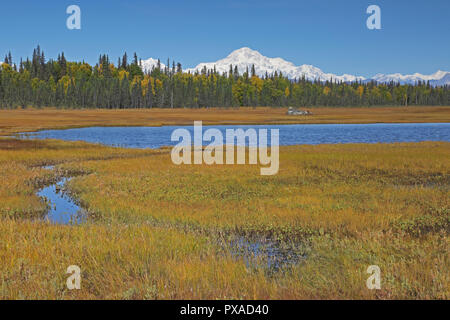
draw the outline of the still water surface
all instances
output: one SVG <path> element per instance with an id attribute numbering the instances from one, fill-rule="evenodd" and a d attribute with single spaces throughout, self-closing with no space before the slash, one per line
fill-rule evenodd
<path id="1" fill-rule="evenodd" d="M 225 138 L 225 130 L 239 128 L 246 129 L 250 128 L 261 129 L 280 129 L 279 145 L 313 144 L 370 143 L 414 142 L 427 141 L 445 141 L 450 142 L 450 123 L 436 123 L 414 124 L 407 124 L 307 124 L 285 125 L 238 125 L 216 126 L 203 126 L 203 132 L 210 127 L 219 129 Z M 171 142 L 171 133 L 178 128 L 186 128 L 194 137 L 193 126 L 164 126 L 160 127 L 94 127 L 58 130 L 47 130 L 29 134 L 21 134 L 21 138 L 58 139 L 69 141 L 83 141 L 127 148 L 158 148 L 162 146 L 171 146 L 178 142 Z M 210 143 L 205 141 L 205 145 Z"/>

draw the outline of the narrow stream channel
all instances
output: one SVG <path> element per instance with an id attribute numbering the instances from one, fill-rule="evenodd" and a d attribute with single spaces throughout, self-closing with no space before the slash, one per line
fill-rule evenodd
<path id="1" fill-rule="evenodd" d="M 270 274 L 280 271 L 291 265 L 297 264 L 305 257 L 292 248 L 283 248 L 275 242 L 267 239 L 251 239 L 240 236 L 221 244 L 222 248 L 230 252 L 235 259 L 243 259 L 248 269 L 263 269 Z M 41 188 L 37 193 L 48 205 L 49 209 L 44 219 L 54 224 L 75 225 L 83 223 L 86 219 L 86 211 L 78 205 L 76 201 L 72 199 L 66 189 L 66 184 L 71 178 L 63 177 L 54 184 Z M 43 166 L 42 168 L 48 170 L 54 170 L 54 166 Z"/>
<path id="2" fill-rule="evenodd" d="M 37 192 L 37 195 L 43 199 L 49 205 L 49 209 L 45 217 L 45 220 L 57 224 L 81 224 L 85 219 L 85 211 L 69 196 L 65 190 L 65 185 L 72 178 L 61 178 L 57 183 L 44 187 Z M 44 166 L 43 169 L 49 170 L 53 170 L 55 166 Z"/>

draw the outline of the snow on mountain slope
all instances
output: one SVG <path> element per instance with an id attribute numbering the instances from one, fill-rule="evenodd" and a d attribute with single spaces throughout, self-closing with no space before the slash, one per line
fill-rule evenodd
<path id="1" fill-rule="evenodd" d="M 157 59 L 149 58 L 150 59 L 140 61 L 142 70 L 145 72 L 151 72 L 152 68 L 154 67 L 156 68 L 158 61 Z M 163 69 L 165 68 L 165 64 L 161 63 L 160 62 L 161 69 Z"/>
<path id="2" fill-rule="evenodd" d="M 319 80 L 324 81 L 328 80 L 349 82 L 356 81 L 369 81 L 374 80 L 380 82 L 388 82 L 392 81 L 396 82 L 412 84 L 418 81 L 429 81 L 433 85 L 450 85 L 450 72 L 440 70 L 433 74 L 427 75 L 416 73 L 412 75 L 403 75 L 398 73 L 392 74 L 378 74 L 371 78 L 367 79 L 361 76 L 347 74 L 339 75 L 324 72 L 320 69 L 314 66 L 305 64 L 297 66 L 292 63 L 281 58 L 271 58 L 264 56 L 257 51 L 247 47 L 243 47 L 230 53 L 226 58 L 213 62 L 200 63 L 196 67 L 184 70 L 186 72 L 191 72 L 200 71 L 205 67 L 208 69 L 215 69 L 221 73 L 228 72 L 231 65 L 238 68 L 240 75 L 248 69 L 250 73 L 253 64 L 254 65 L 256 74 L 260 76 L 267 74 L 271 75 L 275 72 L 282 72 L 283 75 L 291 79 L 300 78 L 304 77 L 309 80 Z M 150 58 L 141 62 L 144 71 L 148 72 L 157 64 L 157 60 Z M 161 62 L 161 68 L 166 67 Z"/>
<path id="3" fill-rule="evenodd" d="M 450 72 L 446 72 L 446 73 L 442 78 L 438 79 L 436 79 L 430 80 L 430 84 L 434 86 L 437 86 L 450 85 Z"/>
<path id="4" fill-rule="evenodd" d="M 419 81 L 430 81 L 430 83 L 434 83 L 435 85 L 446 84 L 450 84 L 449 80 L 450 72 L 446 72 L 440 70 L 435 73 L 430 75 L 425 75 L 417 73 L 410 75 L 403 75 L 399 73 L 384 75 L 386 74 L 378 74 L 373 77 L 373 79 L 379 82 L 388 82 L 392 81 L 396 82 L 412 84 Z"/>
<path id="5" fill-rule="evenodd" d="M 346 81 L 364 80 L 364 78 L 346 74 L 339 76 L 329 73 L 325 73 L 320 69 L 311 65 L 306 65 L 296 66 L 291 62 L 289 62 L 281 58 L 270 58 L 264 56 L 258 52 L 247 47 L 242 48 L 234 51 L 225 58 L 215 62 L 201 63 L 194 68 L 185 70 L 193 72 L 197 70 L 200 71 L 205 67 L 208 69 L 213 69 L 214 65 L 217 71 L 221 73 L 229 71 L 230 65 L 237 66 L 240 73 L 247 71 L 247 67 L 250 72 L 253 64 L 254 65 L 256 74 L 260 76 L 265 76 L 266 72 L 270 75 L 276 71 L 281 73 L 291 79 L 300 78 L 304 75 L 309 80 L 314 80 L 319 79 L 324 81 L 332 79 Z"/>

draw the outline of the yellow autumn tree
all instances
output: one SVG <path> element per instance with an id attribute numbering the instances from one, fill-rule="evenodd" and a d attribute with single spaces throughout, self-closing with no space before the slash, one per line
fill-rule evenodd
<path id="1" fill-rule="evenodd" d="M 150 81 L 150 77 L 151 76 L 145 75 L 141 82 L 142 92 L 143 97 L 147 94 L 148 90 L 148 88 Z"/>
<path id="2" fill-rule="evenodd" d="M 158 79 L 156 79 L 155 82 L 155 84 L 158 88 L 160 90 L 162 89 L 163 85 L 162 81 Z"/>
<path id="3" fill-rule="evenodd" d="M 71 81 L 69 76 L 66 75 L 62 77 L 58 82 L 58 83 L 62 83 L 64 87 L 65 94 L 67 94 L 68 87 L 70 83 L 70 81 Z"/>
<path id="4" fill-rule="evenodd" d="M 285 97 L 289 97 L 290 93 L 289 87 L 286 87 L 285 90 L 284 95 L 285 93 Z"/>
<path id="5" fill-rule="evenodd" d="M 121 81 L 126 77 L 128 78 L 129 77 L 129 73 L 128 72 L 124 70 L 120 70 L 119 73 L 119 78 Z"/>
<path id="6" fill-rule="evenodd" d="M 360 85 L 357 90 L 359 96 L 360 96 L 361 98 L 364 93 L 364 87 L 361 85 Z"/>
<path id="7" fill-rule="evenodd" d="M 250 81 L 251 81 L 252 86 L 254 86 L 257 90 L 258 93 L 260 93 L 262 89 L 264 82 L 264 81 L 257 76 L 255 75 L 256 76 L 252 76 Z"/>

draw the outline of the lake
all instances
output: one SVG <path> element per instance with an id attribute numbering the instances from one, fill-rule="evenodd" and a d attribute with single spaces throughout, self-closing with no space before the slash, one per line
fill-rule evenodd
<path id="1" fill-rule="evenodd" d="M 445 141 L 450 142 L 450 123 L 426 123 L 414 124 L 407 124 L 306 124 L 284 125 L 237 125 L 203 126 L 203 132 L 209 128 L 216 128 L 220 130 L 225 138 L 225 130 L 239 128 L 246 129 L 251 128 L 260 129 L 279 129 L 279 145 L 313 144 L 372 143 L 412 142 L 429 141 Z M 20 138 L 43 139 L 59 139 L 69 141 L 83 141 L 127 148 L 158 148 L 162 146 L 171 146 L 178 142 L 171 142 L 171 133 L 178 128 L 184 128 L 191 132 L 193 138 L 193 126 L 162 126 L 160 127 L 93 127 L 58 130 L 46 130 L 33 133 L 20 134 Z"/>

